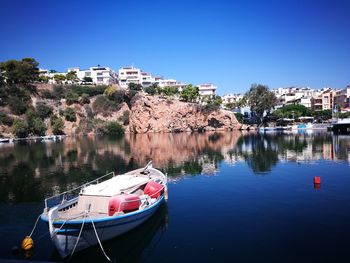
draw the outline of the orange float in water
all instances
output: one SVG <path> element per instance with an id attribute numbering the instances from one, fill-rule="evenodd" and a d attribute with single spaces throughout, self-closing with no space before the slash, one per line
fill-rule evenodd
<path id="1" fill-rule="evenodd" d="M 314 184 L 320 184 L 321 182 L 321 178 L 319 176 L 315 176 L 314 179 Z"/>

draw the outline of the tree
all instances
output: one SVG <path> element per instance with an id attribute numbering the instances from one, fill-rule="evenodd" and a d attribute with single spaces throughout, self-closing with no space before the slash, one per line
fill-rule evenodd
<path id="1" fill-rule="evenodd" d="M 15 119 L 12 126 L 12 130 L 16 137 L 23 138 L 27 137 L 29 133 L 28 126 L 27 122 L 24 120 L 19 119 Z"/>
<path id="2" fill-rule="evenodd" d="M 61 83 L 66 80 L 66 76 L 62 74 L 56 74 L 54 75 L 54 79 L 57 83 Z"/>
<path id="3" fill-rule="evenodd" d="M 74 122 L 76 121 L 76 113 L 74 109 L 69 107 L 67 107 L 64 114 L 65 116 L 65 118 L 67 121 Z"/>
<path id="4" fill-rule="evenodd" d="M 64 124 L 64 123 L 63 119 L 57 116 L 58 115 L 53 115 L 50 120 L 53 134 L 58 135 L 63 134 Z"/>
<path id="5" fill-rule="evenodd" d="M 73 82 L 73 83 L 77 81 L 78 80 L 77 73 L 74 71 L 69 71 L 66 75 L 66 79 L 69 81 Z"/>
<path id="6" fill-rule="evenodd" d="M 105 127 L 104 133 L 108 135 L 123 135 L 124 133 L 124 128 L 117 122 L 116 122 L 110 121 L 112 122 L 108 122 Z"/>
<path id="7" fill-rule="evenodd" d="M 30 129 L 33 133 L 35 135 L 41 136 L 45 135 L 46 130 L 46 126 L 42 119 L 38 118 L 40 117 L 35 117 L 33 120 L 33 124 Z"/>
<path id="8" fill-rule="evenodd" d="M 0 63 L 0 71 L 2 76 L 6 81 L 6 83 L 10 85 L 13 84 L 20 84 L 25 85 L 37 81 L 39 78 L 39 71 L 38 67 L 39 63 L 35 59 L 31 58 L 24 58 L 20 61 L 14 60 L 10 60 Z"/>
<path id="9" fill-rule="evenodd" d="M 93 81 L 94 80 L 90 77 L 84 77 L 83 80 L 83 82 L 92 83 Z"/>
<path id="10" fill-rule="evenodd" d="M 157 84 L 155 83 L 150 86 L 145 88 L 144 87 L 145 92 L 149 94 L 150 95 L 155 95 L 157 92 L 159 88 Z"/>
<path id="11" fill-rule="evenodd" d="M 189 102 L 194 102 L 198 99 L 199 95 L 199 88 L 194 86 L 191 84 L 189 84 L 182 90 L 180 96 L 182 100 Z"/>
<path id="12" fill-rule="evenodd" d="M 310 116 L 311 113 L 309 109 L 302 105 L 286 105 L 274 111 L 272 114 L 273 115 L 278 118 L 297 118 L 303 116 Z"/>
<path id="13" fill-rule="evenodd" d="M 265 112 L 268 115 L 275 104 L 277 99 L 274 93 L 270 91 L 268 87 L 263 85 L 257 84 L 253 84 L 250 89 L 245 95 L 247 102 L 251 109 L 251 111 L 256 117 L 259 124 L 262 122 L 262 119 Z"/>

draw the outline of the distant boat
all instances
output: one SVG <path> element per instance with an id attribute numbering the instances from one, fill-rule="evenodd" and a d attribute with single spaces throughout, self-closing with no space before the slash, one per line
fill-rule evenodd
<path id="1" fill-rule="evenodd" d="M 120 235 L 136 227 L 144 222 L 153 215 L 167 195 L 167 177 L 160 171 L 152 167 L 152 161 L 146 167 L 139 169 L 120 175 L 116 175 L 112 172 L 79 187 L 52 197 L 45 199 L 45 209 L 41 216 L 42 220 L 48 223 L 51 238 L 61 257 L 64 258 L 76 252 L 98 244 L 104 241 Z"/>
<path id="2" fill-rule="evenodd" d="M 0 143 L 8 143 L 12 140 L 11 139 L 7 138 L 0 138 Z"/>

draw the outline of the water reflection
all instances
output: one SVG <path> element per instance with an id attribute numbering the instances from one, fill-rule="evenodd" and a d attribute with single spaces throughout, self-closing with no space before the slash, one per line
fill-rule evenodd
<path id="1" fill-rule="evenodd" d="M 85 137 L 67 138 L 61 142 L 33 143 L 6 145 L 0 145 L 0 202 L 18 203 L 30 201 L 41 201 L 46 196 L 75 187 L 85 182 L 93 179 L 109 171 L 120 173 L 140 167 L 152 159 L 155 166 L 160 168 L 175 180 L 183 176 L 202 174 L 211 175 L 217 173 L 219 162 L 227 162 L 233 165 L 238 162 L 244 162 L 257 174 L 265 174 L 272 170 L 279 161 L 297 162 L 315 162 L 321 159 L 336 161 L 343 160 L 350 162 L 350 136 L 334 135 L 326 132 L 314 134 L 264 134 L 229 132 L 222 133 L 164 134 L 127 135 L 123 138 L 115 138 L 99 137 L 91 138 Z"/>

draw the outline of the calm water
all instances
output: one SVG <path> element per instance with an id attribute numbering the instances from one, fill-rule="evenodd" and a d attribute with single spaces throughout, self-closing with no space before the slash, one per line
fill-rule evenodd
<path id="1" fill-rule="evenodd" d="M 350 262 L 349 248 L 350 244 L 350 136 L 334 136 L 328 132 L 309 134 L 248 134 L 228 133 L 127 135 L 124 139 L 110 138 L 68 138 L 60 142 L 0 145 L 0 258 L 20 259 L 25 257 L 21 254 L 12 254 L 11 247 L 19 245 L 23 237 L 29 234 L 37 217 L 42 211 L 44 197 L 75 187 L 110 171 L 123 172 L 143 166 L 152 158 L 155 166 L 170 176 L 169 201 L 147 223 L 127 234 L 104 244 L 107 254 L 117 262 Z M 55 251 L 47 234 L 47 226 L 41 222 L 33 236 L 35 244 L 33 259 L 59 261 L 59 257 Z M 73 261 L 105 262 L 100 249 L 95 247 L 75 255 Z M 314 188 L 313 179 L 315 175 L 321 176 L 321 189 Z"/>

